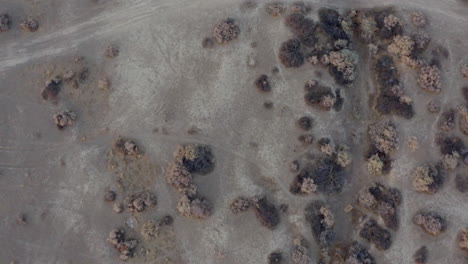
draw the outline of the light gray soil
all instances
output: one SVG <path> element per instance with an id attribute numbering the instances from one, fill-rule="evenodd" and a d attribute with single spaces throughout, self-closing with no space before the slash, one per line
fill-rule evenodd
<path id="1" fill-rule="evenodd" d="M 429 24 L 425 29 L 432 37 L 431 47 L 441 45 L 448 50 L 449 58 L 441 60 L 443 91 L 438 95 L 428 94 L 417 86 L 415 71 L 398 64 L 406 94 L 414 100 L 415 116 L 409 120 L 393 116 L 384 117 L 395 121 L 400 132 L 400 145 L 393 155 L 393 168 L 388 176 L 372 176 L 367 171 L 364 154 L 367 149 L 367 125 L 381 118 L 369 109 L 368 94 L 375 93 L 375 84 L 368 66 L 369 57 L 360 56 L 359 75 L 353 87 L 341 89 L 346 102 L 341 112 L 324 112 L 306 105 L 303 98 L 305 81 L 316 78 L 316 71 L 321 72 L 320 82 L 338 89 L 325 67 L 306 63 L 298 69 L 284 67 L 278 60 L 279 46 L 292 35 L 284 24 L 284 17 L 271 17 L 265 12 L 264 1 L 257 1 L 257 7 L 247 8 L 241 1 L 189 0 L 82 0 L 0 0 L 0 12 L 7 12 L 12 20 L 11 30 L 0 33 L 0 263 L 92 263 L 109 264 L 118 262 L 118 253 L 106 240 L 110 230 L 121 227 L 126 228 L 128 237 L 140 240 L 137 256 L 127 263 L 169 263 L 206 264 L 267 263 L 267 255 L 279 249 L 288 258 L 295 237 L 301 235 L 311 242 L 310 253 L 315 264 L 321 252 L 304 217 L 304 209 L 311 200 L 324 199 L 335 214 L 336 241 L 358 240 L 368 247 L 378 263 L 410 263 L 413 253 L 424 244 L 428 247 L 430 263 L 467 264 L 467 255 L 457 248 L 456 233 L 468 225 L 468 195 L 455 190 L 454 178 L 457 173 L 467 173 L 467 165 L 461 161 L 457 169 L 448 173 L 443 187 L 434 195 L 421 194 L 412 189 L 412 168 L 441 158 L 435 140 L 439 114 L 429 114 L 425 107 L 432 98 L 440 99 L 443 109 L 466 104 L 459 89 L 468 83 L 459 72 L 460 65 L 468 59 L 468 3 L 460 0 L 374 1 L 312 1 L 310 17 L 317 21 L 317 9 L 325 4 L 340 9 L 394 5 L 407 24 L 410 11 L 419 10 L 426 14 Z M 290 162 L 304 155 L 311 147 L 303 146 L 296 138 L 302 134 L 294 122 L 304 114 L 314 117 L 314 126 L 311 131 L 316 140 L 327 135 L 336 143 L 349 145 L 353 161 L 347 170 L 346 184 L 341 194 L 300 196 L 291 194 L 289 187 L 295 176 L 289 169 Z M 401 190 L 403 199 L 399 209 L 400 227 L 393 235 L 393 245 L 388 251 L 380 251 L 359 237 L 357 228 L 351 224 L 351 216 L 343 211 L 353 201 L 359 189 L 376 180 Z M 176 206 L 179 196 L 166 182 L 164 172 L 178 144 L 199 143 L 211 145 L 216 159 L 214 171 L 206 175 L 193 177 L 199 192 L 213 204 L 213 214 L 206 220 L 195 220 L 178 216 Z M 252 210 L 236 215 L 231 213 L 229 205 L 235 197 L 265 194 L 276 204 L 289 204 L 288 214 L 281 214 L 281 223 L 273 231 L 261 226 Z M 138 190 L 148 190 L 157 194 L 158 206 L 132 215 L 126 207 L 121 214 L 113 213 L 112 203 L 104 201 L 104 193 L 109 189 L 117 191 L 117 202 L 123 202 L 126 195 Z M 65 82 L 56 102 L 44 101 L 40 95 L 46 81 L 53 75 L 88 67 L 89 75 L 76 89 Z M 117 136 L 130 137 L 143 149 L 144 157 L 129 165 L 120 160 L 119 169 L 109 169 L 110 149 Z M 217 22 L 227 17 L 235 18 L 240 28 L 238 39 L 203 50 L 201 43 Z M 411 220 L 419 209 L 435 210 L 446 218 L 448 228 L 436 238 L 424 233 Z M 168 214 L 174 217 L 174 225 L 165 227 L 157 240 L 144 241 L 139 230 L 147 219 L 158 220 Z M 51 116 L 65 109 L 76 113 L 77 118 L 71 126 L 58 131 Z M 263 72 L 270 76 L 272 91 L 267 94 L 258 92 L 252 83 Z M 38 32 L 23 32 L 18 25 L 26 15 L 37 19 L 40 26 Z M 121 192 L 117 185 L 117 173 L 123 171 L 130 188 Z M 104 53 L 109 44 L 118 45 L 120 52 L 116 58 L 105 58 Z M 420 147 L 412 153 L 406 143 L 410 137 L 417 137 Z M 107 75 L 111 83 L 109 89 L 98 89 L 98 81 Z M 19 225 L 16 218 L 25 213 L 27 224 Z M 274 103 L 273 109 L 265 109 L 263 103 L 268 100 Z M 255 68 L 247 65 L 249 56 L 257 62 Z M 454 133 L 468 142 L 457 126 Z M 81 62 L 74 62 L 76 55 L 85 57 Z M 270 73 L 274 66 L 280 68 L 277 74 Z M 125 226 L 132 221 L 135 230 Z M 187 133 L 195 127 L 198 133 Z"/>

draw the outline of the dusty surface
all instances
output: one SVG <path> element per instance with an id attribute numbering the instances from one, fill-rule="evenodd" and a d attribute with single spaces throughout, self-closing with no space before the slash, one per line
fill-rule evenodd
<path id="1" fill-rule="evenodd" d="M 429 51 L 439 46 L 445 47 L 447 57 L 441 56 L 441 92 L 437 95 L 427 93 L 418 86 L 416 72 L 397 62 L 406 95 L 413 100 L 414 116 L 409 119 L 392 115 L 384 118 L 394 121 L 399 132 L 399 146 L 392 154 L 392 170 L 387 175 L 373 176 L 366 170 L 367 126 L 382 118 L 368 108 L 369 94 L 375 93 L 376 85 L 368 70 L 369 56 L 363 55 L 367 47 L 354 46 L 360 55 L 357 76 L 352 87 L 341 89 L 344 100 L 343 111 L 323 111 L 305 104 L 303 88 L 305 82 L 321 73 L 320 83 L 338 89 L 325 67 L 305 63 L 299 68 L 285 68 L 277 57 L 281 43 L 292 36 L 281 16 L 269 16 L 261 0 L 254 5 L 236 1 L 138 0 L 132 1 L 74 0 L 0 0 L 0 14 L 7 12 L 12 22 L 10 29 L 0 33 L 0 206 L 0 263 L 92 263 L 109 264 L 118 262 L 119 254 L 106 240 L 111 230 L 124 228 L 126 237 L 139 240 L 135 256 L 127 263 L 233 263 L 267 263 L 270 252 L 282 251 L 288 264 L 296 236 L 304 236 L 309 242 L 308 253 L 314 264 L 319 259 L 320 249 L 305 218 L 304 209 L 312 200 L 324 200 L 334 213 L 335 241 L 356 240 L 367 248 L 378 263 L 410 263 L 415 251 L 425 244 L 429 253 L 428 263 L 467 264 L 467 255 L 458 248 L 457 233 L 468 226 L 468 195 L 455 189 L 455 176 L 467 173 L 467 163 L 460 160 L 457 168 L 446 173 L 444 184 L 433 196 L 413 191 L 411 173 L 416 167 L 440 160 L 439 148 L 435 142 L 441 115 L 427 112 L 427 103 L 434 99 L 440 100 L 442 111 L 465 103 L 461 90 L 468 82 L 459 71 L 467 60 L 468 2 L 459 0 L 384 1 L 388 5 L 395 5 L 400 16 L 409 25 L 412 11 L 424 12 L 427 23 L 423 29 L 432 36 Z M 319 192 L 304 196 L 293 195 L 288 189 L 296 174 L 290 172 L 290 162 L 303 156 L 311 148 L 296 140 L 301 133 L 296 122 L 303 115 L 313 117 L 313 138 L 329 137 L 337 144 L 346 144 L 354 160 L 346 169 L 345 185 L 341 193 L 327 195 Z M 392 232 L 392 246 L 382 252 L 358 236 L 359 231 L 343 208 L 355 200 L 357 191 L 376 180 L 401 190 L 402 200 L 399 206 L 399 228 Z M 213 204 L 212 214 L 205 220 L 195 220 L 178 216 L 176 206 L 179 196 L 166 181 L 164 172 L 177 145 L 190 143 L 211 145 L 215 160 L 214 170 L 208 174 L 194 177 L 198 192 Z M 238 196 L 249 196 L 266 195 L 277 205 L 287 204 L 287 213 L 280 213 L 280 222 L 273 230 L 263 227 L 256 219 L 254 209 L 237 215 L 231 213 L 230 202 Z M 150 191 L 157 196 L 157 207 L 131 214 L 126 206 L 118 215 L 103 197 L 107 190 L 117 190 L 116 203 L 123 203 L 126 197 L 138 191 Z M 117 136 L 133 138 L 145 155 L 136 161 L 114 160 L 117 170 L 109 169 L 110 149 Z M 201 44 L 205 37 L 210 37 L 214 25 L 227 17 L 233 18 L 241 30 L 236 38 L 228 43 L 204 49 Z M 431 237 L 411 222 L 418 210 L 436 211 L 446 219 L 446 229 L 437 237 Z M 47 80 L 70 69 L 76 72 L 78 78 L 69 83 L 64 82 L 55 102 L 42 100 L 41 93 Z M 141 237 L 140 230 L 144 222 L 171 214 L 175 221 L 148 242 Z M 311 1 L 309 17 L 317 21 L 317 10 L 323 3 L 340 9 L 379 6 L 379 1 Z M 58 130 L 51 116 L 64 109 L 72 109 L 79 118 L 65 130 Z M 253 84 L 260 74 L 268 74 L 271 87 L 271 93 L 259 93 Z M 26 16 L 36 19 L 41 24 L 36 32 L 24 32 L 19 25 Z M 104 53 L 110 44 L 119 47 L 119 55 L 109 59 Z M 412 136 L 417 138 L 419 146 L 413 153 L 405 144 Z M 103 75 L 113 84 L 107 89 L 99 89 Z M 466 142 L 467 137 L 456 127 L 452 132 Z M 129 184 L 127 190 L 119 188 L 118 179 Z M 263 108 L 266 101 L 274 103 L 272 109 Z"/>

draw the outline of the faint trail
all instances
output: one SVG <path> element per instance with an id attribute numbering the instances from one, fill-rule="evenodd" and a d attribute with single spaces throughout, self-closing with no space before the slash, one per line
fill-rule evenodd
<path id="1" fill-rule="evenodd" d="M 0 54 L 0 61 L 2 61 L 0 67 L 1 72 L 11 67 L 16 66 L 41 57 L 55 55 L 74 48 L 85 41 L 94 37 L 98 37 L 113 31 L 141 21 L 153 15 L 156 10 L 177 6 L 181 6 L 188 9 L 190 2 L 185 0 L 177 2 L 169 1 L 162 3 L 159 1 L 143 0 L 138 3 L 132 3 L 121 6 L 117 9 L 110 10 L 83 22 L 61 30 L 38 37 L 29 41 L 23 41 L 20 43 L 12 43 L 6 46 L 3 50 L 10 50 L 15 51 L 8 54 Z"/>

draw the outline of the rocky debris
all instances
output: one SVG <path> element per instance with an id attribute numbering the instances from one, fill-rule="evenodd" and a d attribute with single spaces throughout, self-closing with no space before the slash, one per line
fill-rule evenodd
<path id="1" fill-rule="evenodd" d="M 116 193 L 114 191 L 110 190 L 109 190 L 105 192 L 104 196 L 104 200 L 108 202 L 112 202 L 116 200 Z"/>
<path id="2" fill-rule="evenodd" d="M 271 90 L 271 86 L 269 82 L 269 78 L 266 74 L 262 74 L 256 79 L 254 83 L 257 88 L 260 92 L 270 92 Z"/>
<path id="3" fill-rule="evenodd" d="M 396 125 L 391 121 L 380 121 L 382 122 L 375 123 L 369 126 L 368 133 L 369 138 L 371 143 L 377 150 L 382 152 L 386 154 L 390 154 L 397 148 L 399 141 L 398 130 L 397 132 Z"/>
<path id="4" fill-rule="evenodd" d="M 441 109 L 441 103 L 438 99 L 434 99 L 430 101 L 427 106 L 427 110 L 431 113 L 439 113 Z"/>
<path id="5" fill-rule="evenodd" d="M 456 175 L 455 180 L 455 185 L 457 190 L 462 193 L 467 193 L 468 191 L 468 175 L 465 171 L 465 173 L 461 173 Z"/>
<path id="6" fill-rule="evenodd" d="M 111 84 L 110 80 L 107 76 L 103 76 L 102 78 L 98 80 L 98 87 L 99 89 L 108 90 L 110 88 Z"/>
<path id="7" fill-rule="evenodd" d="M 334 217 L 329 207 L 325 205 L 324 201 L 314 201 L 306 207 L 305 212 L 305 216 L 306 220 L 310 225 L 315 239 L 319 244 L 323 246 L 327 246 L 331 244 L 335 238 L 334 223 Z"/>
<path id="8" fill-rule="evenodd" d="M 118 56 L 120 52 L 119 47 L 115 45 L 110 45 L 106 48 L 105 52 L 105 56 L 109 58 L 114 58 Z"/>
<path id="9" fill-rule="evenodd" d="M 357 53 L 348 49 L 342 49 L 338 51 L 331 51 L 329 54 L 329 61 L 330 65 L 329 72 L 334 78 L 337 83 L 341 85 L 347 85 L 352 83 L 356 77 L 356 66 L 358 62 L 358 57 Z"/>
<path id="10" fill-rule="evenodd" d="M 461 230 L 458 237 L 458 244 L 459 248 L 464 250 L 467 251 L 468 251 L 468 229 L 465 228 Z"/>
<path id="11" fill-rule="evenodd" d="M 252 202 L 254 207 L 255 213 L 257 218 L 261 224 L 269 229 L 273 230 L 280 222 L 280 218 L 278 208 L 264 196 L 259 196 L 261 197 L 254 197 Z"/>
<path id="12" fill-rule="evenodd" d="M 45 82 L 47 83 L 45 85 L 45 86 L 41 94 L 44 100 L 55 100 L 57 97 L 61 89 L 62 80 L 61 76 L 58 75 Z"/>
<path id="13" fill-rule="evenodd" d="M 0 32 L 4 32 L 9 30 L 11 25 L 11 21 L 9 15 L 4 13 L 3 13 L 1 14 L 0 15 Z"/>
<path id="14" fill-rule="evenodd" d="M 310 264 L 312 260 L 312 257 L 310 256 L 308 242 L 303 239 L 299 238 L 294 240 L 294 246 L 292 251 L 290 257 L 291 264 Z"/>
<path id="15" fill-rule="evenodd" d="M 114 143 L 113 148 L 116 151 L 125 157 L 128 157 L 139 158 L 143 155 L 141 151 L 135 142 L 129 139 L 127 139 L 119 137 Z"/>
<path id="16" fill-rule="evenodd" d="M 421 12 L 420 11 L 416 11 L 411 13 L 410 18 L 413 25 L 417 27 L 422 27 L 426 26 L 427 22 L 426 16 Z"/>
<path id="17" fill-rule="evenodd" d="M 407 96 L 405 95 L 399 79 L 399 74 L 396 66 L 392 58 L 387 55 L 383 55 L 378 58 L 375 64 L 375 73 L 377 81 L 379 85 L 379 90 L 377 95 L 375 109 L 381 114 L 385 115 L 394 114 L 409 119 L 414 115 L 412 100 Z"/>
<path id="18" fill-rule="evenodd" d="M 373 219 L 369 219 L 364 225 L 360 231 L 359 233 L 360 237 L 361 237 L 367 240 L 376 246 L 377 249 L 381 250 L 385 250 L 389 249 L 392 243 L 391 236 L 390 232 L 386 229 L 382 227 Z"/>
<path id="19" fill-rule="evenodd" d="M 286 12 L 287 8 L 286 4 L 285 4 L 278 2 L 272 2 L 274 3 L 269 3 L 265 5 L 265 9 L 267 13 L 271 16 L 276 17 L 283 15 Z"/>
<path id="20" fill-rule="evenodd" d="M 26 225 L 28 223 L 27 220 L 26 215 L 22 213 L 18 215 L 16 219 L 16 223 L 20 225 Z"/>
<path id="21" fill-rule="evenodd" d="M 142 212 L 147 208 L 149 208 L 156 207 L 157 203 L 156 196 L 152 193 L 148 191 L 145 191 L 140 193 L 129 195 L 124 201 L 128 208 L 130 212 Z"/>
<path id="22" fill-rule="evenodd" d="M 304 97 L 306 104 L 312 106 L 316 106 L 323 110 L 328 111 L 335 105 L 336 101 L 336 97 L 331 88 L 322 85 L 318 85 L 313 81 L 307 81 L 305 87 L 306 93 Z"/>
<path id="23" fill-rule="evenodd" d="M 179 193 L 191 196 L 195 195 L 197 190 L 196 186 L 193 183 L 193 178 L 191 173 L 187 170 L 185 166 L 176 162 L 172 162 L 167 169 L 166 174 L 166 178 L 169 184 Z"/>
<path id="24" fill-rule="evenodd" d="M 317 42 L 316 33 L 316 28 L 315 24 L 313 20 L 305 17 L 299 13 L 294 13 L 286 17 L 285 22 L 286 26 L 288 26 L 293 33 L 300 41 L 304 46 L 309 47 L 314 47 Z"/>
<path id="25" fill-rule="evenodd" d="M 396 188 L 387 187 L 380 183 L 373 183 L 361 190 L 358 194 L 358 204 L 362 207 L 371 211 L 379 215 L 382 219 L 385 225 L 389 228 L 396 230 L 398 226 L 398 216 L 397 211 L 398 207 L 401 203 L 402 197 L 400 191 Z"/>
<path id="26" fill-rule="evenodd" d="M 161 225 L 160 222 L 153 220 L 148 220 L 143 223 L 140 233 L 145 240 L 152 240 L 156 238 L 159 234 L 160 226 Z"/>
<path id="27" fill-rule="evenodd" d="M 444 180 L 441 169 L 439 165 L 429 164 L 425 166 L 417 167 L 412 173 L 414 177 L 412 184 L 414 189 L 419 192 L 423 192 L 433 194 L 437 192 L 443 184 Z"/>
<path id="28" fill-rule="evenodd" d="M 20 24 L 20 28 L 21 27 L 23 31 L 28 32 L 33 32 L 37 31 L 39 27 L 39 23 L 34 19 L 30 17 L 26 17 Z"/>
<path id="29" fill-rule="evenodd" d="M 441 91 L 440 71 L 438 67 L 434 65 L 432 66 L 427 65 L 422 67 L 421 68 L 419 72 L 417 81 L 420 87 L 424 90 L 431 93 L 439 94 Z"/>
<path id="30" fill-rule="evenodd" d="M 283 256 L 281 252 L 273 252 L 269 254 L 268 259 L 268 264 L 279 264 L 283 263 Z"/>
<path id="31" fill-rule="evenodd" d="M 462 65 L 460 69 L 461 74 L 464 78 L 468 78 L 468 63 L 466 63 Z"/>
<path id="32" fill-rule="evenodd" d="M 424 264 L 427 262 L 428 254 L 428 250 L 426 246 L 422 246 L 415 252 L 412 258 L 415 264 Z"/>
<path id="33" fill-rule="evenodd" d="M 202 40 L 201 44 L 202 48 L 213 48 L 215 45 L 214 39 L 210 37 L 206 37 Z"/>
<path id="34" fill-rule="evenodd" d="M 285 67 L 299 67 L 304 64 L 304 55 L 302 50 L 301 43 L 299 39 L 291 39 L 282 43 L 282 44 L 279 51 L 279 55 L 278 55 L 281 62 Z"/>
<path id="35" fill-rule="evenodd" d="M 432 212 L 425 212 L 416 214 L 413 218 L 413 223 L 420 226 L 425 232 L 431 235 L 436 236 L 438 235 L 445 230 L 446 226 L 446 222 L 445 221 L 438 213 L 434 212 L 430 211 Z"/>
<path id="36" fill-rule="evenodd" d="M 237 38 L 240 32 L 239 26 L 235 23 L 235 20 L 231 18 L 227 18 L 227 19 L 222 20 L 216 24 L 213 30 L 213 37 L 217 42 L 221 44 L 229 42 Z"/>
<path id="37" fill-rule="evenodd" d="M 307 116 L 301 116 L 297 121 L 297 126 L 301 129 L 305 131 L 307 131 L 311 129 L 313 125 L 313 119 L 311 117 Z"/>
<path id="38" fill-rule="evenodd" d="M 120 203 L 114 203 L 113 207 L 113 211 L 118 214 L 123 212 L 124 208 L 122 204 Z"/>
<path id="39" fill-rule="evenodd" d="M 179 200 L 176 207 L 180 215 L 185 217 L 189 217 L 195 219 L 204 219 L 208 218 L 211 214 L 211 210 L 212 210 L 211 206 L 207 200 L 203 198 L 190 197 L 184 194 Z"/>
<path id="40" fill-rule="evenodd" d="M 134 256 L 135 250 L 138 244 L 137 240 L 131 239 L 126 239 L 125 236 L 125 231 L 122 229 L 115 229 L 110 232 L 108 239 L 107 237 L 108 242 L 112 244 L 112 246 L 120 252 L 120 260 L 125 261 Z"/>
<path id="41" fill-rule="evenodd" d="M 348 250 L 348 255 L 345 262 L 343 263 L 350 264 L 376 264 L 376 262 L 374 258 L 368 251 L 365 247 L 356 241 L 353 241 L 350 246 Z M 334 261 L 333 264 L 335 264 Z"/>
<path id="42" fill-rule="evenodd" d="M 456 124 L 456 119 L 455 121 L 456 115 L 456 113 L 454 109 L 451 108 L 442 113 L 441 117 L 438 123 L 439 128 L 444 131 L 450 131 L 454 129 Z"/>
<path id="43" fill-rule="evenodd" d="M 250 199 L 246 197 L 242 196 L 239 196 L 232 201 L 230 205 L 230 209 L 233 214 L 239 214 L 246 211 L 250 208 Z"/>
<path id="44" fill-rule="evenodd" d="M 71 126 L 76 119 L 76 115 L 73 111 L 65 110 L 66 111 L 62 111 L 54 115 L 53 118 L 58 129 L 62 130 L 63 129 L 66 127 Z"/>

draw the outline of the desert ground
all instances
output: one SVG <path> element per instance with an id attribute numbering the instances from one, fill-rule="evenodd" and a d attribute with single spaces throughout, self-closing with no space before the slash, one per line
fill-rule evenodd
<path id="1" fill-rule="evenodd" d="M 420 247 L 427 246 L 427 263 L 467 264 L 468 249 L 459 247 L 460 231 L 468 227 L 467 136 L 461 127 L 467 122 L 467 99 L 462 90 L 468 83 L 461 70 L 468 61 L 468 2 L 460 0 L 368 1 L 303 1 L 308 8 L 303 15 L 318 24 L 320 8 L 334 8 L 344 17 L 352 10 L 369 10 L 373 8 L 391 8 L 407 36 L 422 32 L 430 36 L 430 42 L 421 55 L 440 70 L 440 91 L 432 93 L 420 88 L 417 70 L 404 64 L 398 55 L 390 54 L 399 73 L 400 85 L 415 114 L 410 117 L 378 112 L 372 103 L 380 92 L 374 66 L 376 58 L 387 51 L 368 52 L 368 45 L 352 35 L 352 49 L 358 56 L 353 83 L 338 84 L 326 65 L 310 63 L 308 56 L 300 67 L 287 67 L 280 58 L 282 45 L 294 35 L 285 23 L 295 1 L 281 1 L 288 9 L 277 16 L 270 15 L 266 8 L 272 1 L 172 0 L 0 0 L 0 14 L 8 14 L 11 27 L 0 34 L 0 263 L 30 264 L 131 263 L 215 264 L 264 263 L 415 263 L 413 256 Z M 207 217 L 184 216 L 177 207 L 181 194 L 168 183 L 167 173 L 178 145 L 208 145 L 213 155 L 213 169 L 207 173 L 192 174 L 197 196 L 209 200 L 211 211 Z M 352 161 L 341 168 L 343 180 L 338 191 L 327 192 L 322 189 L 299 195 L 290 189 L 299 171 L 318 160 L 336 158 L 339 145 Z M 397 189 L 402 197 L 396 209 L 398 223 L 396 228 L 388 228 L 379 213 L 362 207 L 357 202 L 360 190 L 374 182 Z M 391 168 L 381 176 L 369 172 L 370 125 L 385 121 L 393 123 L 398 134 L 395 147 L 390 155 Z M 324 244 L 318 242 L 304 209 L 313 201 L 322 201 L 333 215 L 333 240 Z M 321 109 L 304 101 L 304 84 L 310 80 L 339 91 L 344 103 L 340 109 Z M 414 189 L 414 169 L 429 162 L 441 165 L 444 182 L 432 193 L 419 192 Z M 332 251 L 357 240 L 376 262 L 353 262 L 345 252 L 346 262 L 333 262 Z M 363 226 L 371 217 L 391 234 L 391 246 L 383 250 L 361 235 Z M 414 216 L 422 210 L 437 212 L 446 222 L 441 234 L 431 235 L 414 223 Z M 214 26 L 228 17 L 235 21 L 239 34 L 223 44 L 213 39 L 203 48 L 203 39 L 211 38 Z M 108 241 L 109 231 L 125 229 L 125 236 L 138 242 L 127 260 L 119 260 L 119 248 Z M 272 227 L 258 220 L 258 197 L 266 197 L 277 208 L 279 221 Z M 158 203 L 141 211 L 127 207 L 128 196 L 144 191 L 154 194 Z M 159 221 L 170 215 L 173 223 L 161 224 L 155 236 L 148 240 L 140 231 L 147 220 Z M 52 99 L 41 96 L 46 82 L 61 75 L 60 93 Z M 457 137 L 461 146 L 456 152 L 441 153 L 439 138 L 444 136 Z M 249 211 L 233 214 L 230 204 L 238 196 L 252 197 Z M 65 110 L 74 112 L 73 122 L 60 130 L 54 122 L 54 115 Z M 25 17 L 32 17 L 40 24 L 36 32 L 25 32 L 19 25 Z M 115 145 L 120 136 L 139 147 L 136 155 Z M 271 91 L 261 92 L 254 85 L 261 74 L 267 74 Z M 423 27 L 413 26 L 410 14 L 421 11 L 427 21 Z M 296 123 L 301 116 L 312 117 L 312 128 L 305 133 Z M 300 239 L 307 241 L 304 260 L 297 260 L 294 255 Z M 456 113 L 454 122 L 443 128 L 444 114 L 452 108 Z M 330 140 L 331 154 L 320 148 L 323 137 Z M 268 259 L 271 252 L 281 252 L 283 261 L 277 262 Z M 440 111 L 428 112 L 428 102 L 439 102 Z M 115 201 L 107 202 L 104 196 L 110 190 L 116 194 Z M 118 50 L 114 57 L 105 54 L 110 44 Z M 450 169 L 442 162 L 455 155 Z M 63 78 L 69 70 L 76 75 L 69 81 Z M 115 213 L 113 205 L 123 205 L 123 212 Z M 300 165 L 297 170 L 290 165 L 296 159 Z M 313 136 L 313 142 L 304 142 L 304 136 Z M 414 139 L 418 146 L 407 143 Z"/>

